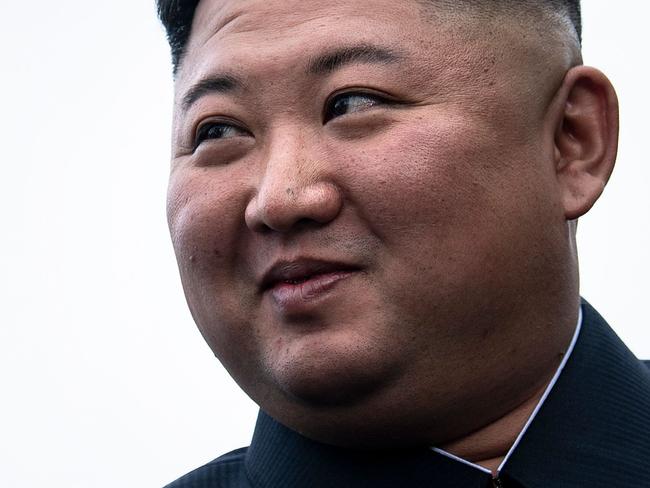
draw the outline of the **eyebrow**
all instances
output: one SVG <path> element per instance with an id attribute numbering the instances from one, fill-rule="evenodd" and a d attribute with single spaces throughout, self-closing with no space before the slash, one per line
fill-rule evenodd
<path id="1" fill-rule="evenodd" d="M 229 93 L 240 89 L 243 85 L 242 81 L 232 75 L 226 74 L 215 74 L 202 79 L 192 86 L 183 97 L 182 102 L 182 108 L 185 111 L 194 103 L 199 99 L 209 94 L 216 93 Z"/>
<path id="2" fill-rule="evenodd" d="M 347 65 L 357 63 L 386 64 L 393 64 L 403 59 L 403 55 L 390 49 L 369 44 L 360 44 L 338 48 L 313 58 L 308 62 L 306 73 L 313 76 L 325 75 L 333 72 Z M 187 111 L 191 105 L 204 96 L 214 93 L 228 93 L 242 89 L 244 85 L 242 80 L 230 74 L 214 74 L 200 80 L 190 88 L 183 97 L 181 102 L 183 111 Z"/>
<path id="3" fill-rule="evenodd" d="M 323 75 L 328 74 L 347 65 L 355 63 L 392 64 L 401 60 L 404 56 L 390 49 L 368 44 L 360 44 L 336 49 L 332 51 L 318 56 L 312 59 L 308 65 L 307 72 L 312 75 Z"/>

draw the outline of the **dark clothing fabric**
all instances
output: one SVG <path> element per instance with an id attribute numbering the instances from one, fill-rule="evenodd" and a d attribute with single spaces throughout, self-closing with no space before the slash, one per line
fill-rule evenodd
<path id="1" fill-rule="evenodd" d="M 489 474 L 444 456 L 426 447 L 402 450 L 361 451 L 331 447 L 310 440 L 287 428 L 260 411 L 251 446 L 231 452 L 182 477 L 166 488 L 300 488 L 391 487 L 487 488 L 497 486 L 508 488 L 567 488 L 571 487 L 650 488 L 650 370 L 630 352 L 594 309 L 583 301 L 583 322 L 581 332 L 573 352 L 553 389 L 495 482 Z"/>

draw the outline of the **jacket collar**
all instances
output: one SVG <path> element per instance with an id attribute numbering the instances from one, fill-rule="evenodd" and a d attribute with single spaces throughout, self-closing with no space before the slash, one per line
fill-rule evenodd
<path id="1" fill-rule="evenodd" d="M 556 384 L 516 449 L 502 470 L 502 478 L 516 480 L 527 488 L 556 486 L 623 487 L 650 487 L 650 373 L 647 367 L 632 354 L 601 317 L 587 302 L 583 301 L 583 326 L 576 346 Z"/>
<path id="2" fill-rule="evenodd" d="M 452 488 L 484 488 L 490 486 L 491 476 L 478 470 L 436 453 L 427 448 L 367 451 L 337 448 L 312 441 L 285 427 L 260 411 L 252 443 L 246 455 L 247 474 L 253 486 L 263 488 L 301 488 L 368 487 L 379 488 L 444 486 Z"/>
<path id="3" fill-rule="evenodd" d="M 650 486 L 650 374 L 645 366 L 633 356 L 600 316 L 589 304 L 583 302 L 583 326 L 574 350 L 557 382 L 518 446 L 501 471 L 504 486 L 530 488 L 555 487 L 646 487 Z M 285 427 L 261 411 L 246 459 L 247 475 L 256 487 L 282 487 L 286 488 L 311 487 L 416 487 L 483 488 L 491 486 L 491 475 L 425 448 L 372 451 L 342 449 L 314 442 Z"/>

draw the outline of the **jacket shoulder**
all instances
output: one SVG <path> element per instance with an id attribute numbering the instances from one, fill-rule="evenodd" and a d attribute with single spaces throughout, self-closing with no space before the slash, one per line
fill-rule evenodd
<path id="1" fill-rule="evenodd" d="M 167 488 L 248 488 L 249 484 L 246 477 L 244 465 L 245 455 L 248 448 L 241 448 L 223 455 L 196 469 L 190 472 L 164 487 Z"/>
<path id="2" fill-rule="evenodd" d="M 642 361 L 646 366 L 647 367 L 650 369 L 650 360 L 642 360 Z"/>

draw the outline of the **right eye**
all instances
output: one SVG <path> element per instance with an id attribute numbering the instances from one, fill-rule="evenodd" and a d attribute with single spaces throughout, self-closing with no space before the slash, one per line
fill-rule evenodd
<path id="1" fill-rule="evenodd" d="M 197 130 L 194 142 L 194 147 L 197 148 L 203 141 L 211 139 L 225 139 L 240 136 L 245 136 L 250 134 L 247 131 L 238 126 L 224 122 L 208 122 L 201 125 Z"/>
<path id="2" fill-rule="evenodd" d="M 360 92 L 348 92 L 339 94 L 327 103 L 324 116 L 324 121 L 327 122 L 337 117 L 340 117 L 348 114 L 368 110 L 376 106 L 388 103 L 384 98 L 376 94 Z"/>

